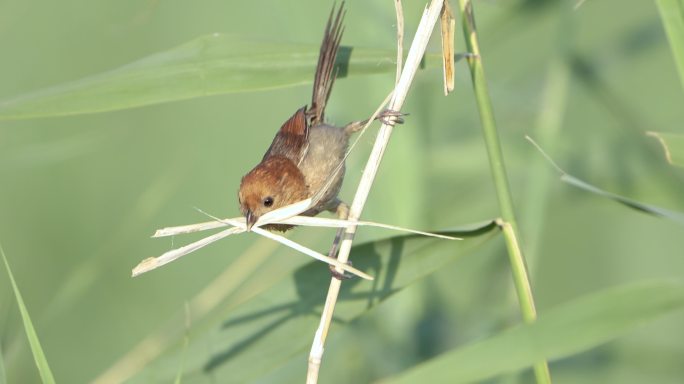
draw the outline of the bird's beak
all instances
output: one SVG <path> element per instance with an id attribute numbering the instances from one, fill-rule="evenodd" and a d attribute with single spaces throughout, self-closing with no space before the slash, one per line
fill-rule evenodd
<path id="1" fill-rule="evenodd" d="M 256 222 L 258 218 L 251 210 L 248 210 L 245 216 L 246 222 L 246 228 L 248 232 L 250 231 L 252 227 Z"/>

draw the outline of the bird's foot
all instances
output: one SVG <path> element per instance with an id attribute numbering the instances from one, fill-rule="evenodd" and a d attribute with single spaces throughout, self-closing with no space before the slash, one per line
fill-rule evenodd
<path id="1" fill-rule="evenodd" d="M 387 109 L 378 114 L 375 119 L 379 120 L 383 123 L 393 126 L 397 124 L 404 124 L 403 116 L 409 115 L 404 113 Z M 343 129 L 350 134 L 354 133 L 360 130 L 368 124 L 369 120 L 365 120 L 363 121 L 358 121 L 347 124 Z"/>
<path id="2" fill-rule="evenodd" d="M 376 118 L 383 123 L 388 125 L 393 126 L 397 124 L 403 124 L 404 120 L 402 117 L 409 115 L 398 111 L 387 109 L 379 113 Z"/>
<path id="3" fill-rule="evenodd" d="M 332 277 L 342 281 L 350 279 L 354 277 L 354 275 L 343 272 L 341 273 L 337 271 L 335 266 L 331 265 L 329 265 L 330 270 Z M 352 262 L 347 260 L 346 264 L 350 266 L 352 266 Z"/>

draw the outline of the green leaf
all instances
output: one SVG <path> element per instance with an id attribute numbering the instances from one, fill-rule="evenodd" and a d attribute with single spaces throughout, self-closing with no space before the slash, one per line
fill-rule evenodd
<path id="1" fill-rule="evenodd" d="M 217 94 L 272 89 L 312 82 L 320 47 L 313 45 L 281 44 L 250 41 L 238 36 L 214 34 L 196 39 L 172 49 L 154 54 L 118 69 L 38 91 L 9 100 L 0 102 L 0 120 L 72 115 L 117 110 Z M 391 72 L 395 71 L 395 53 L 390 50 L 366 49 L 341 46 L 337 57 L 338 77 L 342 77 Z M 429 55 L 424 64 L 436 67 L 441 63 L 438 55 Z"/>
<path id="2" fill-rule="evenodd" d="M 185 371 L 182 378 L 187 382 L 198 383 L 229 382 L 249 382 L 288 361 L 294 355 L 308 349 L 320 319 L 321 306 L 324 302 L 330 277 L 326 267 L 319 262 L 311 262 L 294 272 L 293 280 L 281 281 L 253 299 L 233 310 L 215 314 L 210 326 L 194 324 L 190 331 L 190 341 L 184 353 L 180 345 L 164 354 L 129 381 L 142 383 L 169 382 L 176 376 L 178 364 L 184 359 Z M 445 234 L 462 237 L 463 241 L 448 241 L 417 236 L 400 236 L 356 246 L 352 250 L 354 266 L 372 274 L 377 278 L 372 282 L 356 279 L 343 282 L 335 314 L 335 328 L 355 319 L 405 287 L 437 270 L 455 258 L 469 254 L 473 249 L 493 237 L 497 227 L 492 221 L 484 224 L 447 232 Z"/>
<path id="3" fill-rule="evenodd" d="M 619 287 L 588 295 L 542 314 L 535 323 L 520 325 L 486 340 L 446 353 L 385 382 L 390 383 L 414 383 L 418 382 L 441 383 L 460 383 L 484 380 L 498 375 L 523 369 L 543 359 L 558 359 L 596 347 L 656 318 L 684 307 L 684 284 L 660 281 Z"/>
<path id="4" fill-rule="evenodd" d="M 561 180 L 577 187 L 615 201 L 635 210 L 661 217 L 666 218 L 682 225 L 684 225 L 684 214 L 677 212 L 665 209 L 652 205 L 639 202 L 610 192 L 605 191 L 583 181 L 568 174 L 561 175 Z"/>
<path id="5" fill-rule="evenodd" d="M 15 295 L 31 350 L 41 378 L 43 383 L 54 384 L 55 381 L 47 360 L 40 343 L 36 332 L 34 328 L 27 309 L 24 303 L 20 292 L 12 273 L 2 246 L 0 244 L 0 251 Z"/>
<path id="6" fill-rule="evenodd" d="M 657 138 L 663 147 L 666 159 L 670 164 L 682 167 L 684 167 L 684 134 L 660 132 L 648 132 L 647 135 Z"/>
<path id="7" fill-rule="evenodd" d="M 677 67 L 682 85 L 684 88 L 684 0 L 657 0 L 658 9 L 664 26 Z"/>
<path id="8" fill-rule="evenodd" d="M 665 209 L 652 205 L 639 202 L 601 189 L 579 179 L 569 174 L 559 167 L 543 150 L 539 145 L 527 136 L 528 141 L 532 143 L 561 175 L 561 180 L 576 187 L 580 188 L 593 193 L 610 199 L 638 211 L 661 217 L 671 220 L 679 224 L 684 225 L 684 214 L 678 212 Z"/>

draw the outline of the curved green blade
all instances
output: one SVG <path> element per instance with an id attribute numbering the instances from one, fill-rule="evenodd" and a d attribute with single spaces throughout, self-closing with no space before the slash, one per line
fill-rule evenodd
<path id="1" fill-rule="evenodd" d="M 215 34 L 196 39 L 166 51 L 159 52 L 117 69 L 34 92 L 8 100 L 0 101 L 0 120 L 71 115 L 111 111 L 216 94 L 255 91 L 277 88 L 312 82 L 320 47 L 313 45 L 281 44 L 246 40 L 239 36 Z M 395 53 L 391 50 L 366 49 L 341 46 L 337 59 L 338 77 L 374 74 L 395 71 Z M 431 55 L 425 59 L 425 65 L 437 67 L 441 64 L 439 55 Z"/>
<path id="2" fill-rule="evenodd" d="M 441 383 L 468 383 L 488 379 L 504 373 L 517 371 L 544 359 L 559 359 L 598 346 L 656 318 L 684 307 L 684 284 L 660 281 L 623 286 L 588 295 L 542 314 L 535 323 L 520 325 L 486 340 L 449 352 L 420 365 L 396 377 L 382 382 L 391 383 L 414 383 L 418 382 Z"/>
<path id="3" fill-rule="evenodd" d="M 541 147 L 536 142 L 527 136 L 528 141 L 530 141 L 556 170 L 560 175 L 560 179 L 565 182 L 574 186 L 607 198 L 617 202 L 635 210 L 668 219 L 684 226 L 684 213 L 665 209 L 660 207 L 644 203 L 610 192 L 601 189 L 569 174 L 557 165 L 549 155 L 545 153 Z"/>

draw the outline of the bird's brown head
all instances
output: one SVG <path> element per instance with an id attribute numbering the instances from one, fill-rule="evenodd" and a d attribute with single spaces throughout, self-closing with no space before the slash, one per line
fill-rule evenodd
<path id="1" fill-rule="evenodd" d="M 272 156 L 265 159 L 242 178 L 238 196 L 241 212 L 246 218 L 248 230 L 263 214 L 271 211 L 305 199 L 309 197 L 309 192 L 303 175 L 297 166 L 288 158 L 280 156 Z"/>

